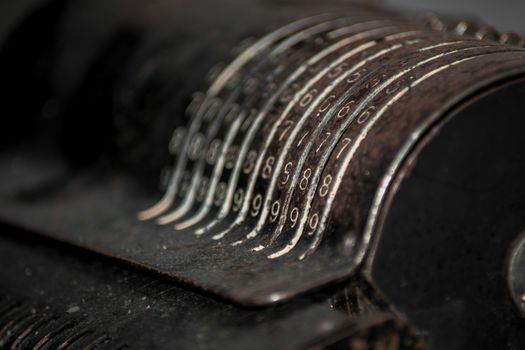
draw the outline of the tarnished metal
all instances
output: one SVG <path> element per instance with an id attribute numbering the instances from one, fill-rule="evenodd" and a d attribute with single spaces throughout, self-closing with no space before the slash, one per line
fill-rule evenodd
<path id="1" fill-rule="evenodd" d="M 507 278 L 509 290 L 515 303 L 522 315 L 525 315 L 525 276 L 523 268 L 525 265 L 525 242 L 524 235 L 522 232 L 515 241 L 509 253 L 508 262 Z"/>
<path id="2" fill-rule="evenodd" d="M 443 326 L 450 322 L 458 329 L 497 313 L 476 337 L 469 334 L 469 344 L 497 346 L 507 335 L 513 344 L 523 344 L 515 305 L 523 307 L 521 244 L 511 245 L 520 230 L 524 193 L 519 177 L 524 167 L 521 142 L 525 65 L 523 39 L 471 21 L 411 16 L 356 4 L 310 5 L 299 8 L 275 4 L 249 13 L 232 32 L 227 22 L 244 14 L 247 6 L 229 2 L 217 13 L 203 13 L 199 5 L 188 5 L 187 13 L 204 19 L 199 27 L 176 11 L 178 22 L 158 11 L 145 18 L 135 12 L 126 20 L 149 29 L 124 28 L 86 71 L 85 81 L 70 78 L 68 68 L 79 62 L 60 51 L 51 81 L 61 92 L 44 103 L 42 135 L 0 156 L 0 218 L 6 223 L 128 263 L 243 306 L 269 307 L 267 322 L 282 322 L 283 332 L 300 324 L 291 314 L 302 307 L 288 306 L 282 319 L 274 314 L 275 305 L 323 289 L 320 295 L 307 295 L 305 303 L 321 299 L 335 309 L 350 309 L 351 321 L 317 307 L 310 316 L 315 324 L 302 330 L 315 336 L 299 339 L 283 336 L 282 347 L 338 346 L 354 349 L 391 344 L 395 348 L 425 348 L 424 331 L 438 336 L 429 340 L 430 347 L 446 348 L 454 333 Z M 99 336 L 98 327 L 70 335 L 95 341 Z M 254 315 L 252 331 L 264 342 L 274 339 L 263 332 Z M 13 317 L 8 329 L 30 317 L 24 311 Z M 230 318 L 253 316 L 234 308 Z M 177 287 L 176 298 L 190 298 L 191 294 Z M 438 306 L 459 307 L 445 316 Z M 480 310 L 482 302 L 492 297 L 491 308 Z M 176 308 L 165 313 L 170 320 L 182 310 Z M 45 252 L 40 263 L 54 266 Z M 154 190 L 160 172 L 162 194 Z M 211 321 L 214 334 L 221 334 L 221 327 Z M 197 322 L 205 322 L 206 304 Z M 461 286 L 449 288 L 448 278 Z M 60 139 L 62 151 L 57 151 L 55 139 Z M 420 333 L 405 320 L 415 321 Z M 488 203 L 497 203 L 502 209 L 492 209 Z M 106 325 L 114 319 L 101 316 Z M 133 281 L 129 289 L 142 288 Z M 440 283 L 434 284 L 425 270 Z"/>
<path id="3" fill-rule="evenodd" d="M 478 40 L 477 30 L 465 21 L 456 26 L 453 33 L 431 30 L 415 21 L 373 10 L 348 10 L 344 12 L 315 15 L 294 22 L 252 41 L 233 60 L 212 76 L 209 87 L 196 94 L 187 112 L 191 117 L 175 131 L 169 145 L 173 159 L 165 195 L 156 205 L 146 209 L 151 197 L 142 197 L 121 180 L 102 181 L 93 188 L 28 205 L 17 201 L 6 201 L 2 207 L 3 217 L 10 221 L 72 243 L 127 260 L 245 304 L 264 304 L 282 301 L 298 293 L 353 275 L 362 262 L 374 233 L 364 224 L 375 217 L 373 198 L 385 190 L 381 182 L 390 171 L 388 167 L 406 147 L 406 141 L 415 142 L 454 105 L 471 94 L 522 74 L 525 51 L 515 46 L 502 46 L 492 41 Z"/>
<path id="4" fill-rule="evenodd" d="M 523 336 L 523 319 L 516 305 L 516 291 L 509 288 L 509 279 L 519 278 L 524 267 L 515 259 L 513 265 L 514 272 L 509 272 L 509 259 L 515 258 L 524 221 L 519 217 L 525 205 L 525 190 L 522 178 L 524 153 L 523 140 L 520 135 L 524 126 L 521 96 L 525 90 L 525 83 L 523 79 L 497 86 L 453 107 L 446 118 L 439 121 L 416 142 L 408 141 L 405 149 L 392 164 L 388 176 L 383 180 L 384 195 L 375 196 L 374 216 L 368 220 L 368 229 L 374 228 L 374 242 L 368 256 L 364 273 L 367 279 L 385 294 L 398 311 L 429 332 L 441 335 L 433 337 L 430 348 L 466 347 L 485 348 L 498 347 L 505 343 L 508 348 L 520 348 L 525 340 Z M 470 335 L 464 338 L 458 335 L 458 328 Z"/>

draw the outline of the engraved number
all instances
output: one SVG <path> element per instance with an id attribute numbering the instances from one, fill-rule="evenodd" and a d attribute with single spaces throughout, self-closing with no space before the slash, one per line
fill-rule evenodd
<path id="1" fill-rule="evenodd" d="M 236 146 L 232 147 L 231 147 L 227 153 L 225 159 L 225 168 L 228 169 L 232 169 L 234 166 L 238 151 L 238 147 Z"/>
<path id="2" fill-rule="evenodd" d="M 344 138 L 341 143 L 344 145 L 338 153 L 336 157 L 336 159 L 339 159 L 342 154 L 346 148 L 347 148 L 351 141 L 351 139 L 349 138 Z"/>
<path id="3" fill-rule="evenodd" d="M 235 192 L 234 196 L 234 200 L 233 211 L 236 212 L 239 210 L 240 210 L 244 196 L 244 192 L 243 189 L 239 189 Z"/>
<path id="4" fill-rule="evenodd" d="M 358 124 L 362 124 L 366 122 L 370 117 L 375 110 L 376 109 L 375 106 L 372 106 L 368 108 L 358 117 L 357 122 Z"/>
<path id="5" fill-rule="evenodd" d="M 323 181 L 323 183 L 321 187 L 319 192 L 321 197 L 325 197 L 328 194 L 329 188 L 333 180 L 333 179 L 332 175 L 326 175 Z"/>
<path id="6" fill-rule="evenodd" d="M 284 168 L 283 179 L 281 182 L 282 185 L 286 185 L 289 180 L 291 168 L 292 168 L 293 164 L 292 162 L 288 162 L 285 166 Z"/>
<path id="7" fill-rule="evenodd" d="M 329 97 L 325 99 L 321 105 L 318 110 L 318 115 L 322 114 L 321 113 L 326 111 L 331 105 L 333 101 L 336 97 L 335 95 L 330 95 Z"/>
<path id="8" fill-rule="evenodd" d="M 288 131 L 294 123 L 294 122 L 290 120 L 287 120 L 284 122 L 285 128 L 281 134 L 279 138 L 279 141 L 282 141 L 286 135 Z"/>
<path id="9" fill-rule="evenodd" d="M 312 89 L 314 90 L 309 91 L 300 101 L 299 105 L 302 107 L 305 107 L 309 105 L 313 100 L 318 91 L 316 89 Z"/>
<path id="10" fill-rule="evenodd" d="M 312 216 L 311 217 L 309 221 L 309 227 L 312 231 L 307 234 L 312 235 L 316 229 L 319 222 L 319 217 L 317 213 Z"/>
<path id="11" fill-rule="evenodd" d="M 292 223 L 291 228 L 294 228 L 296 226 L 299 214 L 299 209 L 296 207 L 291 211 L 290 216 L 290 220 Z"/>
<path id="12" fill-rule="evenodd" d="M 337 114 L 337 118 L 340 119 L 347 117 L 351 110 L 353 105 L 355 104 L 355 103 L 354 99 L 346 104 L 339 110 Z"/>
<path id="13" fill-rule="evenodd" d="M 303 172 L 303 176 L 299 185 L 299 186 L 301 190 L 305 190 L 308 187 L 310 176 L 311 178 L 312 172 L 310 168 L 308 168 Z"/>
<path id="14" fill-rule="evenodd" d="M 271 209 L 271 215 L 270 220 L 272 223 L 275 222 L 279 215 L 280 207 L 280 203 L 279 201 L 275 201 L 272 206 Z"/>
<path id="15" fill-rule="evenodd" d="M 326 135 L 325 137 L 319 146 L 316 150 L 316 154 L 317 153 L 321 150 L 322 147 L 330 137 L 331 136 L 331 132 L 326 132 L 325 135 Z"/>
<path id="16" fill-rule="evenodd" d="M 198 133 L 193 138 L 189 147 L 188 152 L 188 156 L 190 160 L 195 160 L 199 158 L 200 157 L 202 144 L 204 143 L 204 137 L 202 134 Z"/>
<path id="17" fill-rule="evenodd" d="M 246 159 L 244 163 L 243 171 L 246 175 L 247 174 L 251 173 L 254 168 L 256 159 L 257 159 L 257 152 L 253 150 L 251 150 L 248 154 Z"/>
<path id="18" fill-rule="evenodd" d="M 211 143 L 206 156 L 206 159 L 209 165 L 214 165 L 218 158 L 220 149 L 222 144 L 221 140 L 216 139 L 211 142 Z"/>
<path id="19" fill-rule="evenodd" d="M 265 163 L 265 165 L 263 169 L 262 176 L 263 179 L 267 179 L 271 177 L 274 163 L 275 163 L 275 157 L 273 156 L 269 156 L 271 157 L 268 157 Z"/>
<path id="20" fill-rule="evenodd" d="M 252 207 L 251 214 L 254 218 L 255 217 L 259 214 L 262 204 L 262 196 L 261 194 L 257 194 L 254 198 L 252 202 Z"/>

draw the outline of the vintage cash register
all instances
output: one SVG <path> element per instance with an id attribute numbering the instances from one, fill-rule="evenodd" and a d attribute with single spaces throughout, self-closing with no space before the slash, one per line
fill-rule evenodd
<path id="1" fill-rule="evenodd" d="M 3 1 L 0 32 L 0 83 L 2 120 L 0 146 L 0 349 L 400 349 L 525 349 L 525 39 L 468 19 L 394 9 L 375 2 L 264 0 L 96 0 Z"/>

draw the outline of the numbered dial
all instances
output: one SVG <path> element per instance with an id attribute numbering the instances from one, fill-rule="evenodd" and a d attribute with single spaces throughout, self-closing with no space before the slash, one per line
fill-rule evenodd
<path id="1" fill-rule="evenodd" d="M 217 65 L 209 74 L 211 83 L 207 91 L 195 93 L 186 111 L 190 121 L 174 130 L 168 149 L 175 161 L 162 175 L 166 194 L 158 203 L 140 214 L 142 220 L 155 219 L 160 225 L 172 225 L 174 235 L 194 235 L 232 251 L 241 250 L 268 262 L 286 259 L 300 263 L 315 256 L 349 256 L 350 265 L 356 266 L 362 258 L 371 238 L 365 226 L 376 194 L 382 190 L 381 181 L 402 145 L 416 136 L 410 133 L 429 117 L 430 110 L 412 110 L 419 98 L 432 98 L 428 86 L 455 81 L 457 86 L 436 89 L 436 99 L 443 100 L 472 84 L 472 77 L 483 74 L 478 63 L 507 55 L 523 55 L 519 39 L 511 34 L 497 35 L 493 30 L 465 21 L 452 25 L 434 17 L 422 22 L 409 20 L 393 15 L 362 10 L 357 12 L 318 15 L 295 22 L 256 40 L 248 40 L 235 51 L 239 54 L 231 63 Z"/>

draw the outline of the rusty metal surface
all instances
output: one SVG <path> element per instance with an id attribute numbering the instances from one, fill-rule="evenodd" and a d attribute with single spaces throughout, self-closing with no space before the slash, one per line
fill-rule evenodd
<path id="1" fill-rule="evenodd" d="M 7 154 L 3 156 L 0 216 L 5 222 L 136 264 L 245 305 L 264 305 L 280 302 L 298 294 L 354 275 L 362 262 L 375 232 L 366 228 L 374 198 L 385 194 L 381 182 L 408 141 L 417 141 L 452 108 L 471 96 L 525 73 L 525 51 L 518 47 L 440 31 L 394 14 L 368 9 L 352 10 L 350 4 L 343 12 L 325 12 L 296 21 L 247 43 L 232 61 L 211 73 L 209 86 L 195 95 L 184 119 L 179 119 L 170 143 L 171 158 L 164 197 L 152 207 L 158 198 L 143 189 L 140 182 L 120 171 L 80 173 L 47 190 L 46 183 L 61 181 L 60 166 L 31 159 L 36 153 Z"/>

